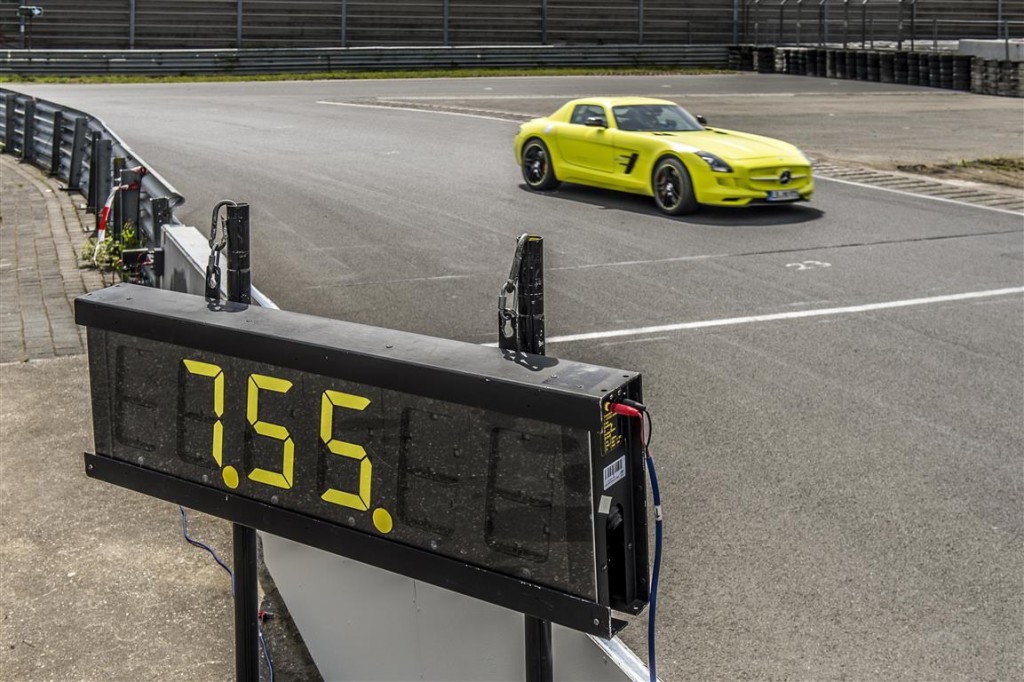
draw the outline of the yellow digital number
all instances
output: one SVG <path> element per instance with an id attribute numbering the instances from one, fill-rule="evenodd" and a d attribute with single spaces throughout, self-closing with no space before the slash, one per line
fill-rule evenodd
<path id="1" fill-rule="evenodd" d="M 333 416 L 335 407 L 362 411 L 370 404 L 370 400 L 363 397 L 332 390 L 325 390 L 322 396 L 321 406 L 320 439 L 333 454 L 354 459 L 360 462 L 358 494 L 330 488 L 321 495 L 322 499 L 329 503 L 361 511 L 369 511 L 371 496 L 372 464 L 364 448 L 358 445 L 333 438 Z M 391 527 L 389 522 L 382 532 L 389 532 Z M 374 523 L 379 526 L 377 518 L 375 513 Z"/>
<path id="2" fill-rule="evenodd" d="M 195 375 L 213 378 L 214 382 L 214 412 L 216 419 L 213 426 L 212 447 L 212 455 L 218 466 L 223 466 L 223 427 L 221 419 L 224 411 L 224 375 L 221 367 L 214 364 L 193 360 L 184 359 L 183 363 L 188 372 Z"/>
<path id="3" fill-rule="evenodd" d="M 293 481 L 294 453 L 294 444 L 287 427 L 258 420 L 258 408 L 259 394 L 261 390 L 285 393 L 291 389 L 292 382 L 280 378 L 256 374 L 250 374 L 249 379 L 247 397 L 247 419 L 258 435 L 282 441 L 282 467 L 280 473 L 256 467 L 247 475 L 251 480 L 273 486 L 288 489 L 292 487 Z"/>

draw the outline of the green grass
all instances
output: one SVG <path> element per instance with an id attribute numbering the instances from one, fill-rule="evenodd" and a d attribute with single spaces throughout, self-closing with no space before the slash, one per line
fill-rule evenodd
<path id="1" fill-rule="evenodd" d="M 734 71 L 714 68 L 677 68 L 652 66 L 648 67 L 618 68 L 513 68 L 377 71 L 338 71 L 306 73 L 240 75 L 236 74 L 196 75 L 185 74 L 161 76 L 122 75 L 56 76 L 9 76 L 6 81 L 14 83 L 63 84 L 114 84 L 282 81 L 331 80 L 395 79 L 402 78 L 450 78 L 544 76 L 685 75 L 734 73 Z"/>
<path id="2" fill-rule="evenodd" d="M 977 168 L 1004 171 L 1019 172 L 1024 171 L 1024 157 L 993 157 L 962 161 L 960 165 L 967 168 Z"/>

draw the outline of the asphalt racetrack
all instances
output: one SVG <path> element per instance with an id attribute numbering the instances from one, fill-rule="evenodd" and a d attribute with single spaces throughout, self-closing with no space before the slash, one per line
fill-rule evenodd
<path id="1" fill-rule="evenodd" d="M 569 186 L 544 196 L 525 190 L 510 148 L 517 126 L 501 113 L 544 115 L 570 96 L 604 93 L 666 95 L 724 127 L 782 135 L 812 155 L 855 160 L 876 156 L 976 158 L 1021 148 L 1020 102 L 901 86 L 770 76 L 658 77 L 640 78 L 550 78 L 237 84 L 16 87 L 101 117 L 189 200 L 178 216 L 205 231 L 214 201 L 227 198 L 252 204 L 254 283 L 283 308 L 478 343 L 494 341 L 497 299 L 519 234 L 530 231 L 545 237 L 549 355 L 641 371 L 654 420 L 653 451 L 662 485 L 667 535 L 659 607 L 659 671 L 665 680 L 797 679 L 802 680 L 1006 680 L 1024 677 L 1023 497 L 1024 487 L 1024 240 L 1021 214 L 822 179 L 809 205 L 708 211 L 675 220 L 658 214 L 649 199 Z M 645 657 L 646 626 L 637 621 L 622 637 Z M 972 120 L 968 136 L 952 135 L 954 121 Z"/>

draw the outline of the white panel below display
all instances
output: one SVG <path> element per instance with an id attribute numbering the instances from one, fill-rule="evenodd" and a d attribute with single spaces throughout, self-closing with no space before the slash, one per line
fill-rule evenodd
<path id="1" fill-rule="evenodd" d="M 328 682 L 389 682 L 412 681 L 455 682 L 512 682 L 525 680 L 523 615 L 515 612 L 269 534 L 261 533 L 265 563 L 323 678 Z M 559 682 L 646 682 L 649 674 L 637 657 L 617 639 L 598 643 L 585 635 L 554 624 L 553 629 L 554 681 Z"/>

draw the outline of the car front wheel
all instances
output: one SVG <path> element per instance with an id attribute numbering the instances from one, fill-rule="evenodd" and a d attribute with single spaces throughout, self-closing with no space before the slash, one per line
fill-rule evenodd
<path id="1" fill-rule="evenodd" d="M 682 215 L 692 213 L 697 210 L 698 205 L 689 174 L 685 167 L 678 159 L 671 157 L 665 157 L 657 163 L 652 175 L 652 186 L 655 202 L 660 210 L 669 215 Z"/>
<path id="2" fill-rule="evenodd" d="M 548 148 L 543 141 L 533 137 L 524 145 L 522 153 L 522 174 L 527 185 L 533 190 L 544 191 L 555 189 L 560 183 L 556 176 Z"/>

